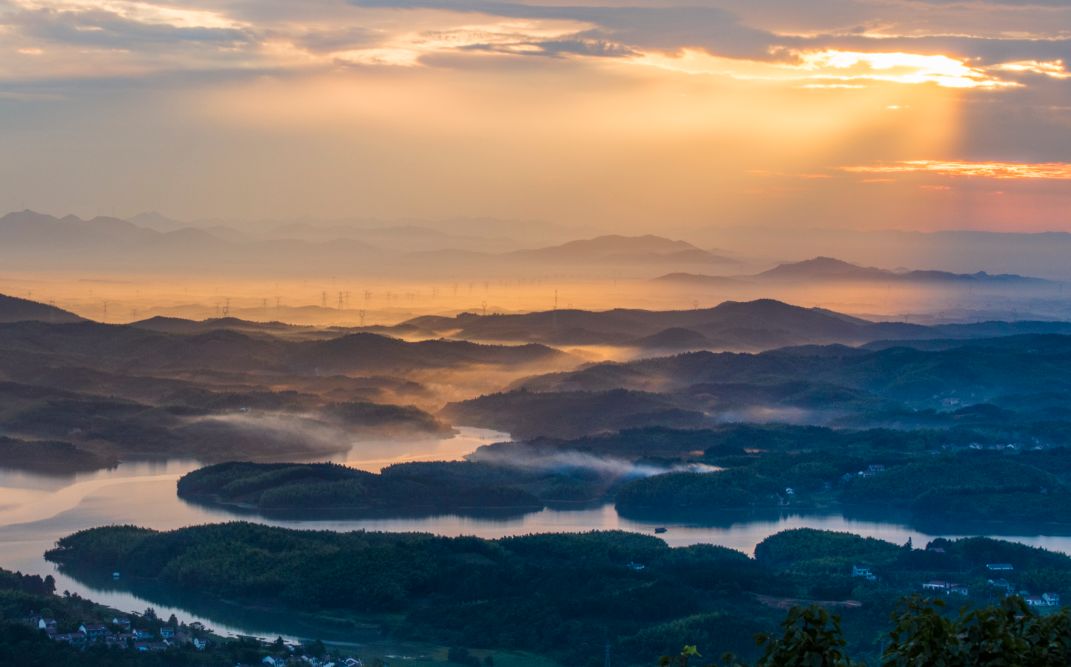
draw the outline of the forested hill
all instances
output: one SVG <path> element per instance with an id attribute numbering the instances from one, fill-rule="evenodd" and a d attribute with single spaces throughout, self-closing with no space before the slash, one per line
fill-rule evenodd
<path id="1" fill-rule="evenodd" d="M 700 644 L 716 656 L 727 649 L 751 660 L 757 656 L 753 635 L 775 629 L 786 607 L 819 599 L 843 614 L 850 655 L 873 658 L 880 649 L 889 615 L 903 596 L 920 591 L 922 583 L 933 580 L 957 582 L 957 604 L 983 605 L 999 601 L 1002 591 L 986 583 L 994 577 L 986 564 L 1005 563 L 1013 569 L 1004 575 L 1015 589 L 1055 595 L 1071 593 L 1071 557 L 990 539 L 939 540 L 919 548 L 845 534 L 803 529 L 773 535 L 758 546 L 755 558 L 715 546 L 671 548 L 655 537 L 629 533 L 552 534 L 489 540 L 412 534 L 308 532 L 234 522 L 162 532 L 132 527 L 97 528 L 62 538 L 48 557 L 74 576 L 97 577 L 119 567 L 125 574 L 122 584 L 151 599 L 173 589 L 208 601 L 221 599 L 328 617 L 378 622 L 389 635 L 457 646 L 534 651 L 567 664 L 593 665 L 603 656 L 607 640 L 620 664 L 650 665 L 651 656 L 673 654 L 685 643 Z M 853 576 L 853 566 L 866 566 L 874 577 Z"/>
<path id="2" fill-rule="evenodd" d="M 84 321 L 80 316 L 54 306 L 26 299 L 0 294 L 0 323 L 4 323 L 28 321 L 37 321 L 53 323 L 72 323 Z"/>

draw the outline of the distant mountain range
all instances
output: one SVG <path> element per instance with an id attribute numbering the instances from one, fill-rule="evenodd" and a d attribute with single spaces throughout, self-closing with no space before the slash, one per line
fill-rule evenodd
<path id="1" fill-rule="evenodd" d="M 158 214 L 141 214 L 132 221 L 102 216 L 86 220 L 73 216 L 59 218 L 27 210 L 0 216 L 0 259 L 6 266 L 39 269 L 98 269 L 144 271 L 211 271 L 225 274 L 321 274 L 325 273 L 419 276 L 437 275 L 504 276 L 566 271 L 573 275 L 602 276 L 612 271 L 614 275 L 648 277 L 651 272 L 684 266 L 700 269 L 732 266 L 736 261 L 681 241 L 655 236 L 630 236 L 610 235 L 521 250 L 508 250 L 516 242 L 479 238 L 412 225 L 363 228 L 295 223 L 250 234 L 225 225 L 189 227 Z"/>
<path id="2" fill-rule="evenodd" d="M 670 311 L 616 309 L 607 311 L 557 310 L 498 315 L 419 316 L 396 325 L 361 328 L 321 328 L 272 322 L 254 322 L 231 317 L 199 321 L 170 317 L 156 317 L 115 328 L 89 323 L 75 315 L 47 305 L 0 295 L 0 323 L 87 323 L 81 335 L 72 330 L 54 341 L 57 353 L 65 349 L 91 351 L 90 340 L 117 341 L 120 347 L 107 354 L 132 359 L 152 348 L 153 356 L 139 359 L 138 363 L 155 364 L 161 349 L 146 342 L 145 336 L 164 335 L 170 346 L 195 340 L 205 347 L 194 355 L 216 352 L 234 357 L 211 362 L 251 369 L 258 366 L 290 371 L 323 362 L 330 372 L 347 372 L 346 360 L 359 358 L 362 370 L 388 370 L 395 364 L 429 367 L 471 363 L 505 364 L 552 361 L 557 352 L 546 346 L 615 346 L 633 348 L 652 354 L 696 350 L 760 351 L 789 346 L 824 344 L 862 345 L 884 341 L 953 340 L 1021 334 L 1071 334 L 1071 323 L 1042 321 L 990 322 L 928 326 L 899 322 L 875 322 L 820 308 L 805 308 L 770 299 L 741 302 L 727 301 L 713 308 Z M 177 351 L 165 355 L 180 364 L 188 355 Z M 4 330 L 9 335 L 37 330 L 24 327 Z M 501 347 L 475 343 L 520 344 L 525 347 Z M 39 335 L 54 337 L 57 331 L 43 328 Z M 403 337 L 425 341 L 409 344 L 398 338 Z M 103 354 L 103 347 L 90 353 Z"/>
<path id="3" fill-rule="evenodd" d="M 555 264 L 573 264 L 593 261 L 622 265 L 662 263 L 673 264 L 735 264 L 737 260 L 706 251 L 686 242 L 652 235 L 636 236 L 607 235 L 592 239 L 572 241 L 558 246 L 512 252 L 507 255 L 514 260 Z"/>
<path id="4" fill-rule="evenodd" d="M 1071 253 L 1071 233 L 1058 231 L 1042 232 L 1013 232 L 954 230 L 928 232 L 897 230 L 875 230 L 839 227 L 821 228 L 795 225 L 791 227 L 733 226 L 710 226 L 699 228 L 659 229 L 663 233 L 676 235 L 701 245 L 722 247 L 751 256 L 763 255 L 768 263 L 780 259 L 795 261 L 818 256 L 834 256 L 865 266 L 885 266 L 937 267 L 956 273 L 970 274 L 982 268 L 991 273 L 1013 273 L 1057 280 L 1071 280 L 1071 268 L 1066 259 Z"/>
<path id="5" fill-rule="evenodd" d="M 975 284 L 1021 286 L 1039 286 L 1053 283 L 1043 279 L 1012 274 L 993 274 L 982 272 L 963 274 L 937 270 L 921 270 L 897 271 L 861 266 L 830 257 L 818 257 L 800 262 L 782 264 L 758 274 L 742 276 L 723 276 L 682 273 L 671 273 L 659 277 L 654 280 L 662 284 L 697 286 L 724 286 L 751 283 L 863 282 L 949 284 Z"/>
<path id="6" fill-rule="evenodd" d="M 621 309 L 605 311 L 565 310 L 486 316 L 464 313 L 454 317 L 428 316 L 415 318 L 398 325 L 397 329 L 407 335 L 448 336 L 468 340 L 503 342 L 537 342 L 552 345 L 611 345 L 637 348 L 651 352 L 710 349 L 719 350 L 756 351 L 794 345 L 839 343 L 853 345 L 886 339 L 968 338 L 980 335 L 996 335 L 997 325 L 987 323 L 944 326 L 927 326 L 894 322 L 874 322 L 819 308 L 804 308 L 769 299 L 745 302 L 725 302 L 713 308 L 672 311 Z M 1016 333 L 1071 333 L 1071 324 L 1047 322 L 1016 323 Z M 387 327 L 380 330 L 389 334 L 393 328 Z"/>

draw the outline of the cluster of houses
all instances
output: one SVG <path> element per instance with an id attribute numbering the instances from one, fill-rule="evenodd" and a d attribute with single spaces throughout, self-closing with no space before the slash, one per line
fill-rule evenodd
<path id="1" fill-rule="evenodd" d="M 1005 578 L 992 578 L 987 581 L 988 586 L 999 591 L 1001 595 L 1006 596 L 1018 595 L 1023 598 L 1027 605 L 1034 608 L 1045 608 L 1062 606 L 1059 594 L 1054 592 L 1046 592 L 1036 596 L 1025 590 L 1017 590 L 1015 586 Z M 969 590 L 967 586 L 946 581 L 934 580 L 922 584 L 922 589 L 931 592 L 939 592 L 949 595 L 969 596 Z M 1014 571 L 1014 565 L 1007 563 L 988 563 L 985 568 L 991 573 L 1005 573 Z"/>
<path id="2" fill-rule="evenodd" d="M 969 589 L 966 585 L 958 584 L 953 582 L 940 580 L 933 580 L 922 583 L 921 587 L 925 591 L 933 593 L 943 593 L 946 595 L 959 595 L 965 597 L 969 595 Z"/>
<path id="3" fill-rule="evenodd" d="M 877 581 L 877 576 L 872 571 L 870 567 L 858 565 L 853 565 L 851 576 L 854 578 L 862 578 L 872 582 Z"/>
<path id="4" fill-rule="evenodd" d="M 203 625 L 195 622 L 188 626 L 174 627 L 165 624 L 155 631 L 134 628 L 130 618 L 123 616 L 117 616 L 111 619 L 110 623 L 98 623 L 82 622 L 76 632 L 64 633 L 58 632 L 58 625 L 55 619 L 38 616 L 30 618 L 30 623 L 45 633 L 54 641 L 66 643 L 79 647 L 98 645 L 136 650 L 142 652 L 154 652 L 166 650 L 170 647 L 191 645 L 198 650 L 204 650 L 208 644 L 208 640 L 199 636 L 206 630 Z"/>
<path id="5" fill-rule="evenodd" d="M 846 473 L 841 477 L 841 481 L 846 483 L 857 478 L 870 478 L 884 473 L 886 469 L 883 464 L 870 464 L 865 468 L 853 473 L 851 472 Z"/>
<path id="6" fill-rule="evenodd" d="M 197 622 L 177 626 L 165 624 L 154 630 L 134 628 L 130 617 L 116 616 L 106 623 L 82 622 L 75 632 L 59 632 L 57 620 L 36 614 L 28 619 L 28 623 L 45 633 L 53 641 L 66 643 L 79 648 L 102 646 L 142 652 L 161 652 L 173 647 L 191 646 L 200 651 L 207 649 L 210 635 L 202 623 Z M 360 658 L 330 656 L 318 657 L 295 654 L 296 645 L 287 645 L 284 649 L 262 659 L 260 663 L 249 667 L 365 667 Z M 270 646 L 268 642 L 260 641 L 266 649 Z"/>
<path id="7" fill-rule="evenodd" d="M 307 656 L 292 657 L 280 656 L 267 656 L 262 659 L 261 664 L 264 667 L 364 667 L 364 663 L 360 659 L 351 657 L 343 659 L 336 659 L 329 657 L 323 659 Z"/>
<path id="8" fill-rule="evenodd" d="M 988 586 L 998 590 L 1004 596 L 1018 595 L 1023 598 L 1027 605 L 1034 608 L 1048 608 L 1061 606 L 1060 594 L 1053 592 L 1046 592 L 1036 596 L 1025 590 L 1020 590 L 1004 577 L 988 579 Z M 956 595 L 966 597 L 970 595 L 969 586 L 950 581 L 940 580 L 932 580 L 921 583 L 922 590 L 931 593 L 939 593 L 949 596 Z M 868 581 L 877 581 L 877 577 L 868 566 L 860 565 L 852 565 L 851 577 L 866 579 Z M 1014 565 L 1007 563 L 990 563 L 986 565 L 987 571 L 993 574 L 1014 572 Z M 934 551 L 944 551 L 939 548 Z"/>
<path id="9" fill-rule="evenodd" d="M 1055 607 L 1062 606 L 1059 594 L 1052 592 L 1046 592 L 1039 595 L 1033 595 L 1027 590 L 1016 590 L 1015 586 L 1005 578 L 994 578 L 988 580 L 988 585 L 1000 591 L 1004 596 L 1017 595 L 1022 597 L 1028 606 L 1036 608 Z M 987 571 L 994 573 L 1003 573 L 1015 571 L 1013 565 L 1005 563 L 992 563 L 987 565 Z"/>

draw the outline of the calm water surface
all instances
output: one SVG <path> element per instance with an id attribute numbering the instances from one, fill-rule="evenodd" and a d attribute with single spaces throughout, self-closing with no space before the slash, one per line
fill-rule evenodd
<path id="1" fill-rule="evenodd" d="M 61 537 L 82 529 L 117 524 L 133 524 L 164 530 L 199 524 L 236 520 L 235 514 L 184 502 L 176 496 L 175 483 L 180 476 L 201 466 L 195 461 L 172 460 L 165 462 L 129 462 L 111 470 L 57 478 L 0 469 L 0 567 L 56 577 L 58 591 L 66 590 L 130 613 L 151 606 L 164 616 L 174 613 L 184 621 L 200 620 L 222 633 L 293 637 L 308 636 L 299 620 L 235 607 L 206 607 L 203 602 L 178 600 L 163 593 L 150 600 L 132 594 L 109 582 L 88 584 L 65 576 L 42 556 Z M 751 554 L 757 544 L 770 535 L 791 528 L 807 527 L 856 533 L 898 543 L 911 539 L 918 546 L 936 537 L 962 537 L 954 533 L 928 534 L 894 521 L 853 519 L 840 515 L 777 515 L 758 517 L 719 517 L 707 522 L 646 522 L 620 518 L 612 505 L 569 510 L 549 509 L 517 517 L 495 518 L 448 516 L 409 518 L 342 520 L 273 520 L 248 515 L 236 518 L 290 528 L 347 531 L 427 532 L 447 536 L 471 535 L 486 538 L 550 532 L 578 532 L 594 530 L 622 530 L 652 534 L 656 526 L 668 528 L 660 537 L 672 546 L 716 544 Z M 462 429 L 460 435 L 448 440 L 371 441 L 360 444 L 347 455 L 335 459 L 359 468 L 374 471 L 398 461 L 457 459 L 481 445 L 509 439 L 507 434 L 478 429 Z M 1006 539 L 1071 554 L 1071 535 L 1000 535 Z"/>

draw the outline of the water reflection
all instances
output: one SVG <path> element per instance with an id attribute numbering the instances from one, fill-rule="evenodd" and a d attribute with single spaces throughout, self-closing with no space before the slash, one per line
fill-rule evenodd
<path id="1" fill-rule="evenodd" d="M 164 617 L 173 613 L 187 621 L 199 620 L 224 633 L 307 638 L 310 624 L 301 618 L 177 597 L 172 593 L 156 590 L 144 582 L 75 579 L 41 558 L 61 536 L 86 528 L 117 524 L 134 524 L 162 530 L 236 520 L 236 515 L 224 510 L 184 502 L 176 496 L 175 483 L 180 476 L 200 466 L 195 461 L 125 463 L 111 470 L 57 477 L 0 471 L 0 567 L 56 577 L 58 587 L 125 611 L 139 611 L 151 605 Z M 467 535 L 490 538 L 538 533 L 619 530 L 653 534 L 656 527 L 665 526 L 668 530 L 659 536 L 672 546 L 714 543 L 750 554 L 761 540 L 783 530 L 805 527 L 849 532 L 901 544 L 910 539 L 918 546 L 936 537 L 965 537 L 962 526 L 927 526 L 923 531 L 890 514 L 856 511 L 845 514 L 726 513 L 671 522 L 624 518 L 610 505 L 578 508 L 549 508 L 519 516 L 440 516 L 345 519 L 320 518 L 312 520 L 265 518 L 252 515 L 237 518 L 288 528 L 345 531 L 427 532 L 447 536 Z M 446 441 L 375 442 L 358 448 L 339 460 L 369 471 L 397 461 L 457 458 L 481 445 L 507 439 L 506 434 L 466 428 L 458 438 Z M 1006 535 L 992 526 L 983 526 L 971 534 L 989 534 L 1031 545 L 1071 554 L 1071 536 L 1055 534 L 1048 526 Z M 348 626 L 329 633 L 350 638 L 370 636 L 368 627 Z"/>

